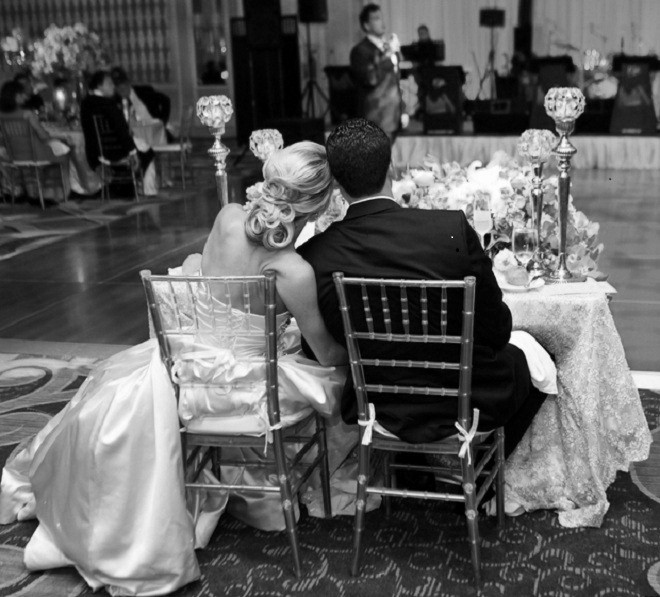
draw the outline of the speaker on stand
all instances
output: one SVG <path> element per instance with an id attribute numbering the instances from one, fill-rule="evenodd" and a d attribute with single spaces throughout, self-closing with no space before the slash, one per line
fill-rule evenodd
<path id="1" fill-rule="evenodd" d="M 310 23 L 326 23 L 328 19 L 328 15 L 327 0 L 298 0 L 298 11 L 300 22 L 306 24 L 308 79 L 302 93 L 302 97 L 301 101 L 303 109 L 304 116 L 312 119 L 316 118 L 316 105 L 315 94 L 318 94 L 326 104 L 326 108 L 322 115 L 323 119 L 330 108 L 330 103 L 328 98 L 317 82 L 316 73 L 316 62 L 312 52 L 311 41 L 311 34 Z"/>
<path id="2" fill-rule="evenodd" d="M 237 139 L 240 144 L 247 146 L 251 131 L 265 126 L 274 119 L 300 118 L 301 114 L 300 95 L 301 84 L 298 33 L 298 20 L 296 16 L 281 16 L 279 0 L 244 0 L 244 18 L 231 18 L 232 51 L 234 86 L 234 104 L 236 112 Z M 240 162 L 246 151 L 237 157 L 236 163 Z"/>
<path id="3" fill-rule="evenodd" d="M 494 32 L 495 28 L 500 28 L 504 27 L 505 21 L 505 10 L 492 8 L 493 9 L 480 9 L 480 26 L 490 28 L 490 49 L 488 59 L 488 65 L 480 81 L 478 93 L 475 99 L 478 100 L 480 96 L 482 88 L 486 78 L 490 78 L 490 100 L 496 99 L 497 95 L 495 61 L 495 45 Z"/>

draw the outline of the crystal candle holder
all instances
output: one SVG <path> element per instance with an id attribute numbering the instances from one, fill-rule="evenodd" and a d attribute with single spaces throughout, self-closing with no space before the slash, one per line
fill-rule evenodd
<path id="1" fill-rule="evenodd" d="M 222 143 L 221 138 L 225 131 L 226 124 L 231 118 L 233 111 L 231 100 L 227 96 L 221 95 L 216 96 L 205 96 L 200 98 L 197 103 L 197 115 L 201 123 L 209 128 L 215 140 L 208 152 L 214 161 L 216 171 L 215 174 L 219 201 L 222 208 L 229 202 L 228 195 L 226 168 L 226 160 L 230 150 Z"/>
<path id="2" fill-rule="evenodd" d="M 559 177 L 558 185 L 559 203 L 559 249 L 556 269 L 547 276 L 547 282 L 554 283 L 581 282 L 586 277 L 570 272 L 566 265 L 566 240 L 568 207 L 571 184 L 570 172 L 572 156 L 578 151 L 570 142 L 569 138 L 574 129 L 577 118 L 583 113 L 585 105 L 585 98 L 581 91 L 576 87 L 561 88 L 557 87 L 549 90 L 546 95 L 544 104 L 546 112 L 555 122 L 556 129 L 560 137 L 559 142 L 554 149 L 558 159 Z"/>
<path id="3" fill-rule="evenodd" d="M 541 230 L 543 207 L 543 166 L 548 161 L 557 142 L 556 136 L 551 131 L 543 129 L 529 129 L 524 132 L 519 139 L 517 146 L 518 153 L 523 160 L 531 165 L 534 173 L 532 181 L 531 214 L 532 226 L 536 228 L 538 236 L 538 245 L 536 253 L 528 266 L 529 271 L 535 276 L 546 275 L 546 270 L 543 264 L 543 253 L 541 245 Z"/>
<path id="4" fill-rule="evenodd" d="M 265 163 L 270 156 L 276 151 L 282 148 L 284 144 L 282 134 L 276 129 L 261 129 L 252 131 L 249 141 L 249 147 L 252 153 L 260 160 Z"/>

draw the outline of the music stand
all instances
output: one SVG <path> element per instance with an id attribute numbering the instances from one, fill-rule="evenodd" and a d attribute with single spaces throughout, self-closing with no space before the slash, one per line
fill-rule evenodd
<path id="1" fill-rule="evenodd" d="M 489 76 L 490 82 L 491 99 L 496 99 L 496 82 L 495 59 L 495 47 L 494 32 L 495 28 L 500 28 L 504 27 L 505 21 L 505 11 L 501 9 L 480 9 L 480 26 L 490 28 L 490 49 L 488 59 L 488 65 L 480 81 L 478 93 L 475 99 L 479 99 L 484 82 Z"/>

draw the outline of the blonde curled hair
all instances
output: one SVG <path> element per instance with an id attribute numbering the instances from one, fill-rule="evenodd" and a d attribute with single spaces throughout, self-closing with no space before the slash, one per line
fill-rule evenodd
<path id="1" fill-rule="evenodd" d="M 329 203 L 332 190 L 332 179 L 324 146 L 304 140 L 274 152 L 265 163 L 263 169 L 264 183 L 259 197 L 253 200 L 245 224 L 246 235 L 253 242 L 262 244 L 266 249 L 273 250 L 282 249 L 293 242 L 296 222 L 312 219 L 325 211 Z"/>

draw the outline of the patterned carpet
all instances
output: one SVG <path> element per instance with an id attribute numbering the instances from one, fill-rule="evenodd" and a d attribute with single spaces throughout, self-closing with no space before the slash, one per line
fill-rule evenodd
<path id="1" fill-rule="evenodd" d="M 367 515 L 367 536 L 362 576 L 353 579 L 348 573 L 351 545 L 351 518 L 315 519 L 303 513 L 299 527 L 305 576 L 297 581 L 291 571 L 289 548 L 284 534 L 258 532 L 224 515 L 209 547 L 197 553 L 204 577 L 176 594 L 185 597 L 237 596 L 378 596 L 416 597 L 477 595 L 471 584 L 471 567 L 465 526 L 457 506 L 412 501 L 396 502 L 393 516 L 387 520 L 379 509 Z M 652 477 L 638 466 L 632 476 L 621 472 L 607 493 L 611 504 L 602 529 L 569 529 L 560 527 L 554 512 L 541 511 L 507 519 L 506 529 L 500 532 L 492 519 L 482 519 L 484 584 L 480 596 L 506 595 L 555 597 L 614 596 L 652 596 L 660 585 L 660 502 Z M 29 436 L 70 399 L 98 357 L 61 354 L 56 358 L 22 354 L 0 354 L 0 463 L 4 461 L 20 440 Z M 0 597 L 92 595 L 74 569 L 62 569 L 55 572 L 28 574 L 22 564 L 22 550 L 37 525 L 32 521 L 0 527 Z M 660 393 L 645 391 L 640 392 L 650 428 L 660 429 Z M 644 464 L 657 472 L 660 462 Z M 78 346 L 78 355 L 86 353 Z"/>
<path id="2" fill-rule="evenodd" d="M 155 197 L 142 197 L 139 203 L 129 199 L 113 199 L 103 202 L 98 198 L 70 201 L 49 206 L 44 211 L 37 206 L 26 203 L 18 203 L 13 206 L 8 202 L 0 203 L 0 260 L 8 259 L 25 252 L 47 245 L 67 236 L 102 226 L 133 214 L 147 212 L 167 202 L 180 200 L 195 195 L 196 191 L 185 191 L 169 189 L 164 189 Z"/>

